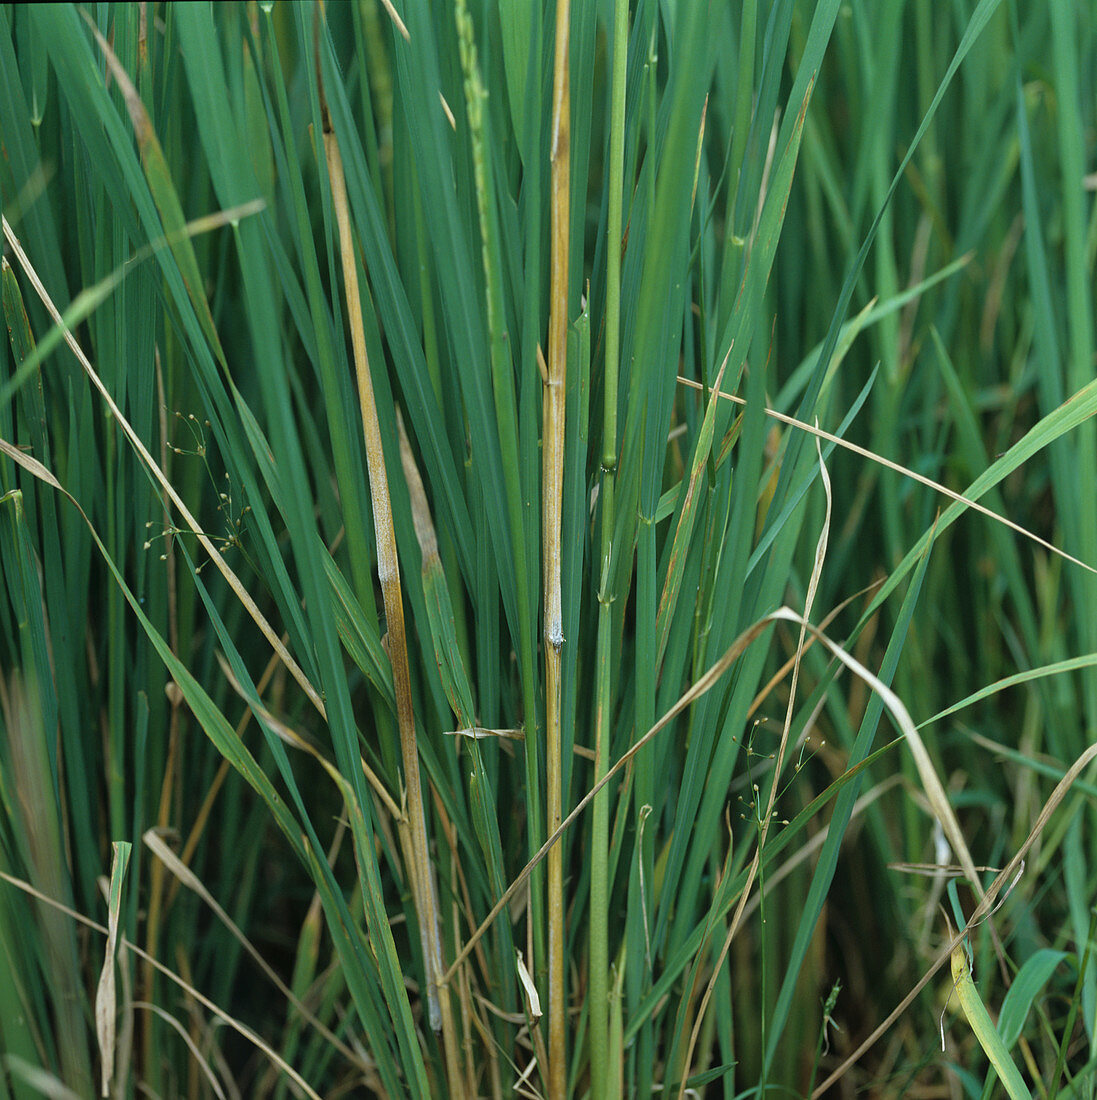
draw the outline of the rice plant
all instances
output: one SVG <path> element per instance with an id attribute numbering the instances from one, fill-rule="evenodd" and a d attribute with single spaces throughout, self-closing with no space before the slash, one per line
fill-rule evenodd
<path id="1" fill-rule="evenodd" d="M 265 3 L 4 5 L 0 42 L 4 342 L 0 387 L 0 1096 L 548 1096 L 1093 1095 L 1097 1014 L 1093 844 L 1097 788 L 1097 448 L 1094 307 L 1097 10 L 1089 3 L 613 0 Z"/>

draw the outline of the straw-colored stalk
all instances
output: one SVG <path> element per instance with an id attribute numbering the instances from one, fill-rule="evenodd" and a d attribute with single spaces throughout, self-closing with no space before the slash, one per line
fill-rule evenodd
<path id="1" fill-rule="evenodd" d="M 561 650 L 564 643 L 561 610 L 561 506 L 564 453 L 569 251 L 570 185 L 569 0 L 557 0 L 551 156 L 551 237 L 549 350 L 543 407 L 543 528 L 544 642 L 546 677 L 546 766 L 548 833 L 555 833 L 562 820 L 561 679 Z M 562 1100 L 566 1090 L 566 1045 L 565 944 L 562 845 L 556 844 L 548 854 L 548 973 L 549 995 L 548 1095 L 551 1100 Z"/>
<path id="2" fill-rule="evenodd" d="M 385 463 L 365 339 L 344 172 L 337 139 L 324 106 L 324 144 L 338 228 L 355 367 L 366 450 L 378 559 L 378 573 L 388 629 L 388 653 L 391 661 L 404 772 L 406 810 L 400 829 L 406 832 L 407 874 L 418 919 L 427 981 L 427 998 L 431 1028 L 442 1031 L 448 1080 L 453 1096 L 462 1093 L 458 1048 L 448 993 L 441 981 L 443 970 L 438 908 L 427 837 L 414 718 L 397 552 Z"/>

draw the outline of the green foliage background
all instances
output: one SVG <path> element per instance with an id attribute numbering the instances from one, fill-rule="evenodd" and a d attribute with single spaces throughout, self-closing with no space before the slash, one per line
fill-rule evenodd
<path id="1" fill-rule="evenodd" d="M 322 142 L 320 80 L 346 170 L 366 337 L 395 518 L 420 756 L 447 966 L 545 840 L 540 367 L 547 339 L 554 12 L 530 1 L 395 4 L 362 3 L 298 4 L 4 5 L 0 39 L 0 189 L 6 223 L 0 441 L 0 1096 L 92 1095 L 106 1061 L 114 1095 L 509 1095 L 513 1082 L 544 1090 L 544 1035 L 519 976 L 519 951 L 545 1004 L 547 942 L 566 936 L 567 1093 L 640 1096 L 687 1086 L 710 1095 L 813 1094 L 831 1073 L 878 1096 L 942 1084 L 978 1098 L 999 1086 L 967 1024 L 948 1012 L 944 1054 L 938 1036 L 947 968 L 851 1068 L 842 1065 L 947 944 L 939 878 L 904 866 L 943 859 L 925 783 L 880 696 L 814 643 L 800 655 L 792 623 L 769 624 L 717 680 L 646 743 L 563 835 L 566 927 L 550 929 L 541 863 L 452 977 L 460 1050 L 449 1064 L 424 1008 L 425 972 L 399 817 L 404 782 L 336 221 Z M 1097 13 L 1091 3 L 637 2 L 619 34 L 610 0 L 572 2 L 568 334 L 563 499 L 563 798 L 565 814 L 748 631 L 782 604 L 803 612 L 821 530 L 831 521 L 810 618 L 897 693 L 918 727 L 977 863 L 998 869 L 1020 848 L 1056 783 L 1097 736 L 1097 581 L 1097 550 L 1094 302 Z M 1092 1096 L 1097 985 L 1093 956 L 1095 779 L 1091 770 L 1062 792 L 1007 902 L 971 934 L 979 990 L 1034 1094 Z M 118 927 L 117 994 L 97 1023 L 93 1007 L 106 939 L 39 896 Z M 399 412 L 437 536 L 437 556 L 417 533 L 398 433 Z M 117 407 L 110 412 L 34 288 L 33 270 Z M 155 829 L 222 910 L 141 838 Z M 927 479 L 1007 517 L 1044 545 L 927 486 Z M 114 841 L 133 845 L 128 870 L 105 901 Z M 218 1008 L 156 971 L 128 946 L 142 947 Z M 726 957 L 720 947 L 749 880 L 749 900 Z M 610 185 L 613 134 L 620 137 L 623 188 Z M 522 736 L 452 737 L 473 726 Z"/>

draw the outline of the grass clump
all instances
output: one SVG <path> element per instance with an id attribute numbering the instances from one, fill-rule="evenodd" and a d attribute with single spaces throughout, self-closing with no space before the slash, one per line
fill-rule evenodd
<path id="1" fill-rule="evenodd" d="M 1081 1096 L 1096 1064 L 1092 757 L 1097 718 L 1097 441 L 1092 310 L 1095 21 L 1083 5 L 763 3 L 388 4 L 5 6 L 0 36 L 5 342 L 0 395 L 0 1095 L 500 1096 L 821 1095 L 832 1089 Z"/>

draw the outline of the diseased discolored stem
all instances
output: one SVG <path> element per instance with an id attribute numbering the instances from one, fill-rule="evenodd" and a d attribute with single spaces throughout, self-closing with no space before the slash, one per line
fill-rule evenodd
<path id="1" fill-rule="evenodd" d="M 569 0 L 557 0 L 551 157 L 551 236 L 549 349 L 543 408 L 543 523 L 544 649 L 545 653 L 547 828 L 552 835 L 562 822 L 561 680 L 561 650 L 564 643 L 561 607 L 561 506 L 564 458 L 570 203 Z M 548 1100 L 564 1100 L 567 1076 L 566 1051 L 565 941 L 563 889 L 563 846 L 557 843 L 548 854 L 548 971 L 549 999 Z"/>
<path id="2" fill-rule="evenodd" d="M 426 830 L 407 652 L 399 568 L 386 470 L 365 338 L 344 171 L 337 137 L 332 129 L 321 87 L 324 145 L 337 222 L 356 375 L 366 449 L 378 560 L 378 573 L 388 629 L 388 651 L 392 668 L 405 784 L 408 878 L 418 919 L 427 983 L 427 999 L 431 1028 L 442 1031 L 448 1082 L 453 1096 L 462 1095 L 458 1045 L 448 993 L 442 982 L 443 966 L 438 906 Z"/>

